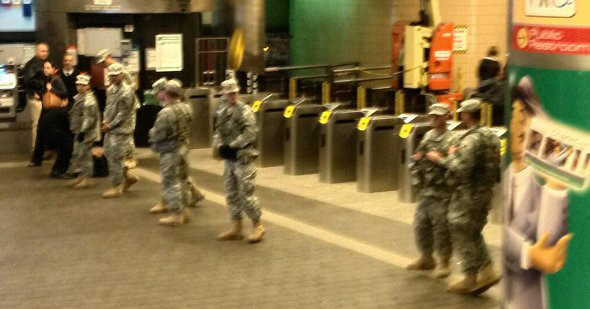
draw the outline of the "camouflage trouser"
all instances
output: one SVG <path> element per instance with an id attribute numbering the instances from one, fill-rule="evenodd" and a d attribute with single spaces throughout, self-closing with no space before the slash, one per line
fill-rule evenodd
<path id="1" fill-rule="evenodd" d="M 179 174 L 181 186 L 182 196 L 183 205 L 187 205 L 189 203 L 193 203 L 195 199 L 196 199 L 204 195 L 196 188 L 193 180 L 189 175 L 189 168 L 188 161 L 186 156 L 181 156 L 179 164 Z M 161 201 L 163 205 L 167 205 L 163 197 L 162 197 Z"/>
<path id="2" fill-rule="evenodd" d="M 487 215 L 488 217 L 490 199 L 475 199 L 471 197 L 464 198 L 453 196 L 449 209 L 448 219 L 453 243 L 455 251 L 458 252 L 461 262 L 461 267 L 463 272 L 469 274 L 477 273 L 483 267 L 492 261 L 482 234 L 482 231 L 487 222 Z"/>
<path id="3" fill-rule="evenodd" d="M 111 181 L 114 186 L 120 185 L 124 181 L 125 166 L 124 161 L 125 157 L 129 150 L 131 135 L 123 134 L 114 134 L 106 132 L 104 139 L 104 148 L 107 159 L 109 173 Z"/>
<path id="4" fill-rule="evenodd" d="M 71 165 L 72 169 L 80 171 L 79 178 L 87 178 L 92 176 L 94 163 L 93 160 L 92 149 L 94 145 L 94 141 L 95 137 L 87 134 L 82 142 L 74 141 L 74 144 Z"/>
<path id="5" fill-rule="evenodd" d="M 125 155 L 125 164 L 127 168 L 131 168 L 131 169 L 136 167 L 137 163 L 135 159 L 135 145 L 134 141 L 133 134 L 131 134 L 131 138 L 129 140 L 129 147 L 126 154 Z M 136 112 L 132 114 L 133 122 L 133 127 L 135 127 L 136 119 L 135 121 L 136 116 Z"/>
<path id="6" fill-rule="evenodd" d="M 254 162 L 250 159 L 242 158 L 235 161 L 225 160 L 224 181 L 225 190 L 227 195 L 226 202 L 230 211 L 231 220 L 237 220 L 242 218 L 244 211 L 251 220 L 257 220 L 261 217 L 261 212 L 258 199 L 254 196 L 256 169 Z"/>
<path id="7" fill-rule="evenodd" d="M 185 203 L 192 203 L 193 200 L 199 198 L 202 194 L 196 187 L 193 180 L 189 175 L 189 166 L 188 161 L 186 156 L 181 156 L 179 167 L 179 175 L 181 180 L 182 188 L 183 200 Z"/>
<path id="8" fill-rule="evenodd" d="M 183 198 L 184 196 L 182 189 L 180 171 L 179 167 L 183 157 L 177 152 L 168 152 L 160 154 L 160 164 L 161 182 L 162 198 L 166 206 L 172 213 L 176 213 L 182 210 L 184 206 Z"/>
<path id="9" fill-rule="evenodd" d="M 447 261 L 452 257 L 452 247 L 451 238 L 447 218 L 449 200 L 444 198 L 436 197 L 420 197 L 415 215 L 415 231 L 416 243 L 419 250 L 423 255 L 432 255 L 435 248 L 440 258 Z"/>

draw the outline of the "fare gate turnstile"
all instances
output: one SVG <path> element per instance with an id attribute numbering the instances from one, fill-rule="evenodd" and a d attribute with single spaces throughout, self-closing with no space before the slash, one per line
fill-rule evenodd
<path id="1" fill-rule="evenodd" d="M 185 95 L 187 102 L 191 105 L 193 113 L 192 132 L 190 146 L 191 149 L 210 147 L 211 143 L 210 123 L 209 119 L 210 115 L 211 103 L 210 97 L 211 93 L 211 88 L 202 87 L 198 88 L 188 89 Z"/>
<path id="2" fill-rule="evenodd" d="M 337 103 L 320 105 L 309 103 L 309 101 L 304 101 L 297 104 L 289 106 L 285 111 L 284 117 L 286 118 L 285 129 L 284 153 L 285 157 L 284 162 L 284 173 L 290 175 L 301 175 L 319 173 L 319 155 L 320 127 L 319 118 L 323 111 L 333 111 L 343 106 Z"/>
<path id="3" fill-rule="evenodd" d="M 320 122 L 321 126 L 320 131 L 319 168 L 319 181 L 325 183 L 336 183 L 352 181 L 356 180 L 356 141 L 357 135 L 356 128 L 358 120 L 365 115 L 359 110 L 343 109 L 344 110 L 328 111 L 324 112 L 320 117 Z"/>
<path id="4" fill-rule="evenodd" d="M 280 93 L 270 92 L 260 92 L 253 94 L 253 100 L 264 100 L 266 101 L 271 100 L 275 100 L 280 99 Z"/>
<path id="5" fill-rule="evenodd" d="M 423 123 L 407 124 L 401 128 L 399 136 L 399 146 L 398 150 L 399 156 L 398 183 L 399 183 L 398 200 L 405 203 L 414 203 L 416 200 L 416 191 L 412 183 L 409 167 L 410 159 L 424 136 L 431 128 L 430 124 L 427 122 L 421 122 Z"/>
<path id="6" fill-rule="evenodd" d="M 284 138 L 285 122 L 284 113 L 287 106 L 290 105 L 290 100 L 280 100 L 262 101 L 255 101 L 253 108 L 256 114 L 256 120 L 258 128 L 258 132 L 256 146 L 260 154 L 257 161 L 258 166 L 263 167 L 270 167 L 283 165 L 284 159 Z"/>
<path id="7" fill-rule="evenodd" d="M 359 121 L 358 128 L 357 157 L 356 161 L 357 183 L 357 191 L 366 193 L 387 191 L 392 190 L 397 190 L 398 186 L 395 156 L 399 143 L 398 135 L 402 124 L 404 124 L 403 120 L 395 116 L 376 116 L 363 118 Z"/>

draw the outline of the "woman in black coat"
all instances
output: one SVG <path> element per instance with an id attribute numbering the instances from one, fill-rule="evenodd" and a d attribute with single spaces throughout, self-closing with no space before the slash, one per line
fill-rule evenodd
<path id="1" fill-rule="evenodd" d="M 55 146 L 57 153 L 57 157 L 53 166 L 50 176 L 54 178 L 61 178 L 63 179 L 70 178 L 67 173 L 72 153 L 72 138 L 69 126 L 67 106 L 41 110 L 42 111 L 37 130 L 38 134 L 36 139 L 35 148 L 30 166 L 41 166 L 44 151 L 47 144 Z M 46 81 L 43 91 L 43 97 L 47 92 L 51 92 L 61 99 L 68 99 L 66 87 L 64 83 L 58 75 L 55 75 L 55 68 L 51 62 L 46 61 L 43 68 Z"/>

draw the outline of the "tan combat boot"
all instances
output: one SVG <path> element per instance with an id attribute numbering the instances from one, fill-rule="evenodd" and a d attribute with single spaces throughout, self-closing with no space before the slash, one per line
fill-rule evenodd
<path id="1" fill-rule="evenodd" d="M 248 237 L 248 242 L 251 243 L 256 243 L 262 240 L 263 236 L 265 233 L 265 229 L 260 220 L 253 220 L 253 228 L 249 236 Z"/>
<path id="2" fill-rule="evenodd" d="M 152 214 L 160 214 L 169 212 L 169 209 L 168 209 L 163 201 L 161 201 L 150 209 L 149 212 Z"/>
<path id="3" fill-rule="evenodd" d="M 239 240 L 243 239 L 242 230 L 242 220 L 240 219 L 238 220 L 232 220 L 232 227 L 228 230 L 222 233 L 217 236 L 217 240 L 221 241 L 232 240 Z"/>
<path id="4" fill-rule="evenodd" d="M 437 278 L 445 278 L 449 276 L 451 272 L 450 267 L 450 263 L 448 259 L 441 259 L 437 265 L 435 270 L 434 275 Z"/>
<path id="5" fill-rule="evenodd" d="M 476 284 L 476 288 L 472 291 L 472 295 L 478 295 L 483 293 L 496 284 L 501 280 L 501 274 L 497 273 L 494 269 L 492 261 L 482 268 L 482 270 L 478 274 L 477 282 Z"/>
<path id="6" fill-rule="evenodd" d="M 473 274 L 465 274 L 464 278 L 462 280 L 449 285 L 447 289 L 447 291 L 452 292 L 450 293 L 465 294 L 469 294 L 473 292 L 475 290 L 477 281 L 476 280 L 477 276 L 477 272 Z"/>
<path id="7" fill-rule="evenodd" d="M 123 183 L 123 192 L 127 191 L 131 186 L 135 184 L 139 181 L 139 177 L 133 173 L 128 169 L 127 170 L 125 173 L 125 179 Z"/>
<path id="8" fill-rule="evenodd" d="M 93 184 L 93 182 L 87 178 L 82 178 L 82 181 L 81 181 L 72 187 L 75 189 L 85 189 L 91 187 Z"/>
<path id="9" fill-rule="evenodd" d="M 80 183 L 81 181 L 82 183 L 83 178 L 79 177 L 76 178 L 67 182 L 66 186 L 69 187 L 73 187 Z"/>
<path id="10" fill-rule="evenodd" d="M 205 196 L 194 184 L 193 187 L 191 191 L 191 198 L 188 204 L 189 207 L 196 207 L 198 202 L 199 202 L 205 198 Z"/>
<path id="11" fill-rule="evenodd" d="M 161 218 L 158 223 L 162 225 L 171 226 L 176 226 L 184 224 L 188 222 L 188 215 L 186 215 L 184 210 L 177 213 L 172 214 L 166 217 Z"/>
<path id="12" fill-rule="evenodd" d="M 105 198 L 113 198 L 121 196 L 123 193 L 123 183 L 120 184 L 115 186 L 114 186 L 105 192 L 103 193 L 102 197 Z"/>
<path id="13" fill-rule="evenodd" d="M 406 267 L 407 270 L 431 270 L 435 268 L 436 266 L 436 262 L 432 255 L 423 255 L 415 261 L 408 265 Z"/>

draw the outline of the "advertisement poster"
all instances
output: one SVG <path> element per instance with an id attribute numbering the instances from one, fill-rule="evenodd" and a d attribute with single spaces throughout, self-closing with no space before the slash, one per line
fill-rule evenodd
<path id="1" fill-rule="evenodd" d="M 504 174 L 503 238 L 505 308 L 590 308 L 590 66 L 590 2 L 578 0 L 512 0 L 510 68 L 509 75 L 512 96 L 507 108 L 509 112 L 510 143 L 509 147 L 511 160 Z"/>

